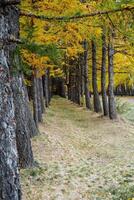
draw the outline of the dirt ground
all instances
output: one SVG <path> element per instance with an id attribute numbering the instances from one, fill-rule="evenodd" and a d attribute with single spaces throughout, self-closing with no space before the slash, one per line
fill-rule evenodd
<path id="1" fill-rule="evenodd" d="M 40 124 L 40 135 L 34 138 L 32 142 L 35 160 L 37 165 L 34 169 L 21 170 L 21 178 L 23 194 L 23 200 L 126 200 L 134 198 L 134 128 L 132 124 L 131 125 L 125 120 L 120 117 L 115 121 L 112 121 L 107 118 L 101 116 L 76 105 L 62 98 L 55 97 L 52 101 L 51 105 L 44 116 L 44 123 Z"/>

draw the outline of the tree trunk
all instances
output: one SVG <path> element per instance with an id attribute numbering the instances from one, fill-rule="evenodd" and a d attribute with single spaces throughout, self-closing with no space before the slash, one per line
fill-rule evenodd
<path id="1" fill-rule="evenodd" d="M 97 73 L 96 58 L 96 45 L 94 41 L 92 41 L 92 79 L 93 93 L 94 109 L 94 111 L 98 113 L 98 112 L 102 112 L 101 104 L 100 102 L 98 89 L 97 82 Z"/>
<path id="2" fill-rule="evenodd" d="M 43 91 L 43 84 L 42 77 L 40 77 L 39 80 L 40 93 L 41 105 L 41 110 L 43 114 L 45 111 L 45 105 Z"/>
<path id="3" fill-rule="evenodd" d="M 27 121 L 29 129 L 30 135 L 31 138 L 39 134 L 39 132 L 34 121 L 31 110 L 30 111 L 29 104 L 30 104 L 29 101 L 27 88 L 24 86 L 24 91 L 26 100 L 27 112 L 28 117 Z"/>
<path id="4" fill-rule="evenodd" d="M 80 81 L 79 79 L 80 83 L 80 104 L 83 105 L 84 103 L 84 88 L 85 90 L 84 83 L 84 65 L 83 61 L 84 63 L 84 58 L 82 57 L 84 57 L 82 53 L 81 55 L 80 53 L 78 62 L 79 66 L 79 71 Z"/>
<path id="5" fill-rule="evenodd" d="M 61 97 L 66 98 L 66 94 L 65 85 L 65 81 L 63 77 L 61 80 Z"/>
<path id="6" fill-rule="evenodd" d="M 3 40 L 3 45 L 0 44 L 0 200 L 20 200 L 21 196 L 19 179 L 18 166 L 18 159 L 16 143 L 16 128 L 14 108 L 13 99 L 13 94 L 11 88 L 11 80 L 9 70 L 9 66 L 11 66 L 11 54 L 17 46 L 14 44 L 9 44 L 11 45 L 6 44 L 4 40 L 10 36 L 9 34 L 13 34 L 16 37 L 18 37 L 19 26 L 19 12 L 15 6 L 7 5 L 2 7 L 2 3 L 10 3 L 10 0 L 6 1 L 0 0 L 0 36 Z"/>
<path id="7" fill-rule="evenodd" d="M 19 158 L 19 163 L 21 168 L 27 168 L 33 166 L 33 156 L 30 138 L 31 134 L 31 131 L 29 125 L 29 115 L 31 115 L 27 112 L 30 112 L 29 108 L 27 104 L 27 100 L 25 94 L 25 90 L 23 82 L 22 75 L 15 75 L 12 80 L 12 85 L 14 101 L 15 109 L 16 127 L 16 134 L 17 146 Z"/>
<path id="8" fill-rule="evenodd" d="M 48 101 L 50 105 L 51 97 L 51 82 L 50 73 L 50 69 L 48 67 L 47 71 L 48 83 Z"/>
<path id="9" fill-rule="evenodd" d="M 75 83 L 76 91 L 76 102 L 79 106 L 81 104 L 80 97 L 81 92 L 80 79 L 80 73 L 79 66 L 77 63 L 76 68 L 76 79 Z"/>
<path id="10" fill-rule="evenodd" d="M 38 127 L 38 121 L 39 123 L 38 114 L 38 107 L 37 92 L 37 80 L 36 76 L 33 75 L 32 80 L 33 92 L 33 96 L 32 94 L 33 98 L 33 116 L 37 129 Z"/>
<path id="11" fill-rule="evenodd" d="M 103 110 L 104 116 L 108 116 L 109 112 L 108 111 L 108 102 L 107 98 L 106 85 L 106 58 L 107 52 L 106 39 L 105 30 L 103 27 L 102 40 L 102 59 L 101 74 L 101 88 L 102 96 Z"/>
<path id="12" fill-rule="evenodd" d="M 110 119 L 116 119 L 117 117 L 116 108 L 114 96 L 114 77 L 113 66 L 113 62 L 114 50 L 112 42 L 109 42 L 108 49 L 108 67 L 109 83 L 108 89 L 109 105 L 109 115 Z"/>
<path id="13" fill-rule="evenodd" d="M 46 107 L 49 107 L 49 88 L 48 83 L 49 85 L 48 80 L 48 69 L 46 69 L 46 72 L 44 78 L 44 87 L 45 99 L 45 103 Z"/>
<path id="14" fill-rule="evenodd" d="M 84 90 L 85 96 L 86 108 L 91 110 L 92 106 L 91 105 L 90 99 L 89 86 L 88 71 L 88 44 L 86 40 L 85 39 L 83 43 L 84 47 L 84 61 L 83 66 L 84 64 L 83 68 L 84 66 L 84 70 L 81 71 L 85 74 L 81 75 L 84 77 Z"/>
<path id="15" fill-rule="evenodd" d="M 38 113 L 38 121 L 41 122 L 42 122 L 42 111 L 41 98 L 41 93 L 40 82 L 40 78 L 37 78 L 37 99 Z"/>

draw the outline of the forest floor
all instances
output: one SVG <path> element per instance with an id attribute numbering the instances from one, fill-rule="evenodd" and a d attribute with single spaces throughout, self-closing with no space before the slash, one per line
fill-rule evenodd
<path id="1" fill-rule="evenodd" d="M 101 116 L 76 105 L 64 99 L 55 96 L 52 101 L 51 105 L 47 112 L 46 117 L 44 114 L 44 123 L 40 124 L 40 135 L 36 137 L 32 140 L 34 155 L 37 165 L 38 166 L 32 169 L 21 170 L 21 178 L 23 194 L 23 200 L 126 200 L 134 198 L 134 126 L 121 117 L 119 117 L 116 121 L 112 121 L 107 118 Z"/>

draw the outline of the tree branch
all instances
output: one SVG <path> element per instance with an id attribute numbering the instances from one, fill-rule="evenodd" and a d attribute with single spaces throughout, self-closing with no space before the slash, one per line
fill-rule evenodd
<path id="1" fill-rule="evenodd" d="M 20 2 L 20 0 L 0 0 L 0 6 L 13 5 L 19 4 Z"/>
<path id="2" fill-rule="evenodd" d="M 0 38 L 0 46 L 6 44 L 13 43 L 22 44 L 23 42 L 19 39 L 16 38 L 12 36 L 11 37 L 5 38 Z"/>
<path id="3" fill-rule="evenodd" d="M 106 15 L 118 12 L 126 11 L 130 11 L 134 10 L 134 6 L 132 7 L 128 7 L 116 9 L 105 11 L 98 11 L 93 13 L 85 14 L 77 16 L 73 16 L 67 17 L 68 16 L 54 17 L 49 17 L 42 15 L 37 15 L 33 13 L 28 13 L 25 11 L 21 11 L 20 14 L 22 16 L 28 17 L 32 17 L 42 20 L 53 21 L 51 20 L 63 21 L 77 19 L 79 19 L 91 17 L 103 15 Z"/>

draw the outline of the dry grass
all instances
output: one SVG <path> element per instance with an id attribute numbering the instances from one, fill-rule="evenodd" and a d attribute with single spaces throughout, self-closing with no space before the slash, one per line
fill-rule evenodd
<path id="1" fill-rule="evenodd" d="M 85 109 L 77 106 L 66 100 L 57 97 L 52 100 L 51 106 L 44 117 L 44 123 L 39 125 L 41 134 L 32 140 L 35 159 L 39 166 L 30 170 L 21 170 L 22 178 L 23 200 L 98 200 L 107 200 L 114 199 L 113 195 L 111 191 L 115 188 L 121 187 L 124 183 L 126 179 L 126 175 L 131 173 L 131 177 L 128 178 L 128 185 L 132 183 L 131 178 L 134 178 L 134 128 L 122 120 L 111 121 Z"/>

